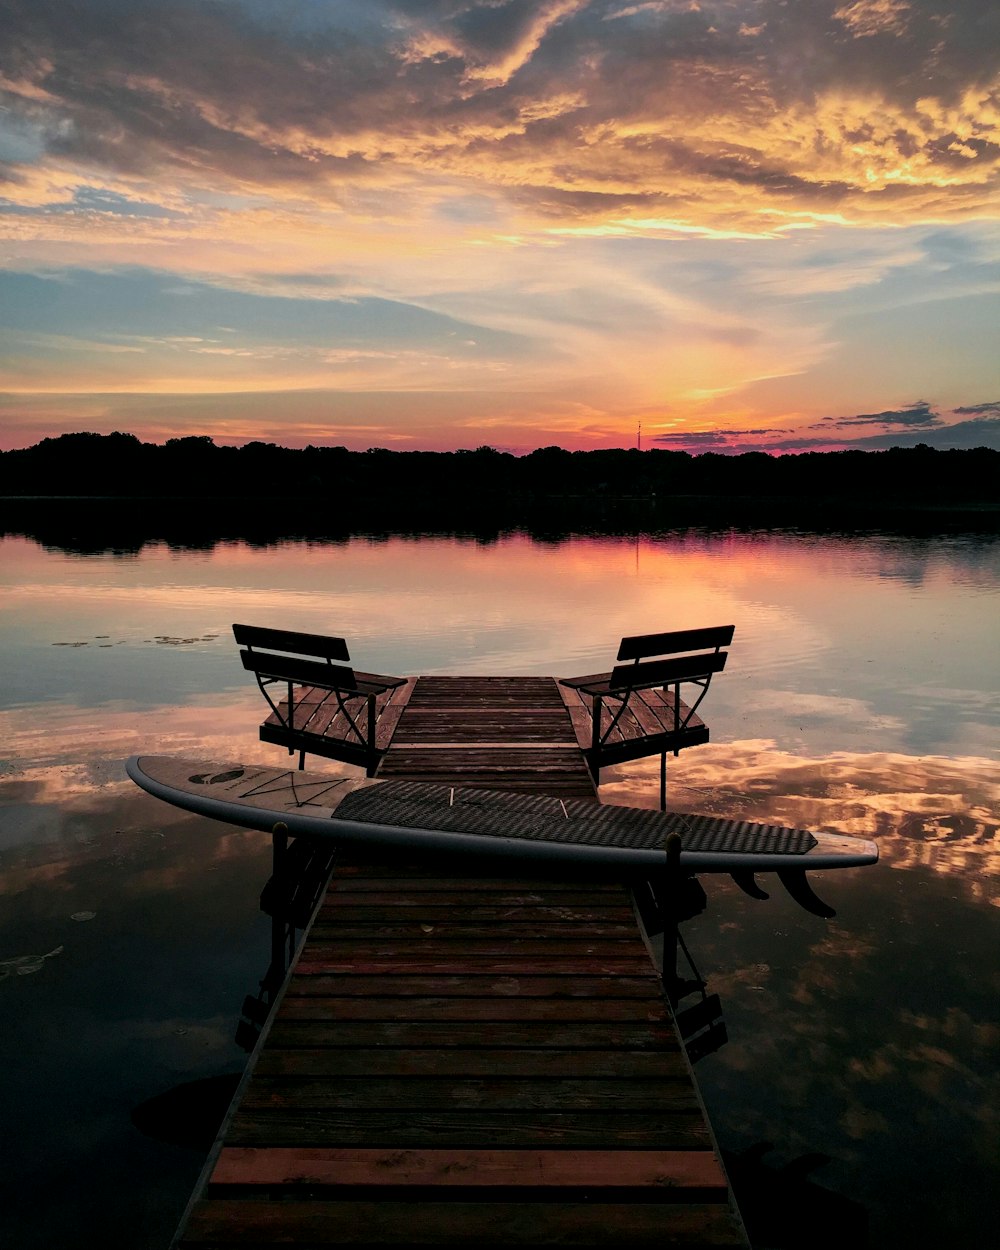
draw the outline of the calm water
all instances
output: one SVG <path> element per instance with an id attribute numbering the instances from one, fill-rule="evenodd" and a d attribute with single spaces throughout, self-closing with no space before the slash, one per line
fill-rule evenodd
<path id="1" fill-rule="evenodd" d="M 342 544 L 221 545 L 202 553 L 149 546 L 138 555 L 73 556 L 12 537 L 0 542 L 0 893 L 0 977 L 4 1122 L 4 1245 L 166 1247 L 207 1152 L 131 1119 L 135 1107 L 184 1083 L 239 1072 L 246 1056 L 232 1039 L 244 995 L 254 991 L 267 963 L 270 930 L 256 903 L 270 863 L 267 838 L 187 816 L 139 792 L 123 778 L 122 759 L 138 750 L 280 763 L 281 752 L 255 739 L 263 704 L 239 663 L 229 626 L 238 621 L 347 635 L 358 666 L 384 672 L 574 674 L 605 668 L 621 635 L 735 622 L 730 667 L 714 684 L 704 708 L 714 741 L 669 763 L 673 806 L 877 836 L 880 865 L 817 878 L 816 888 L 839 912 L 829 923 L 803 913 L 778 889 L 767 903 L 748 899 L 730 881 L 709 884 L 709 909 L 684 929 L 692 958 L 721 1000 L 729 1041 L 696 1065 L 701 1091 L 761 1246 L 957 1246 L 987 1241 L 999 1215 L 1000 858 L 998 854 L 1000 541 L 973 537 L 929 540 L 733 533 L 532 541 L 516 534 L 489 545 L 458 539 L 357 539 Z M 604 772 L 604 801 L 657 805 L 656 760 Z"/>

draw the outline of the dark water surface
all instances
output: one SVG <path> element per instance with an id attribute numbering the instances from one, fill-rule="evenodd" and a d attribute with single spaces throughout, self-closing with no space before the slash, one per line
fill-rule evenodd
<path id="1" fill-rule="evenodd" d="M 280 763 L 281 751 L 256 741 L 263 705 L 232 644 L 232 621 L 345 634 L 360 668 L 401 673 L 577 674 L 606 668 L 621 635 L 735 622 L 731 660 L 704 704 L 713 741 L 669 763 L 672 806 L 877 837 L 880 865 L 816 878 L 817 889 L 839 912 L 831 922 L 803 913 L 778 887 L 766 903 L 745 897 L 729 880 L 709 883 L 709 909 L 684 927 L 690 954 L 720 1000 L 729 1041 L 697 1063 L 698 1083 L 758 1247 L 974 1245 L 992 1240 L 1000 1190 L 1000 856 L 998 852 L 1000 543 L 996 539 L 693 533 L 535 542 L 516 534 L 490 544 L 454 538 L 359 538 L 340 543 L 227 544 L 192 553 L 152 545 L 133 555 L 72 555 L 12 537 L 0 542 L 0 981 L 6 1194 L 1 1225 L 5 1247 L 166 1247 L 198 1175 L 229 1084 L 205 1084 L 171 1121 L 145 1104 L 190 1082 L 238 1075 L 247 1056 L 233 1039 L 244 995 L 255 991 L 268 961 L 270 928 L 257 903 L 271 863 L 268 838 L 188 816 L 139 792 L 123 777 L 122 760 L 135 750 Z M 657 805 L 657 763 L 652 759 L 604 772 L 603 801 Z"/>

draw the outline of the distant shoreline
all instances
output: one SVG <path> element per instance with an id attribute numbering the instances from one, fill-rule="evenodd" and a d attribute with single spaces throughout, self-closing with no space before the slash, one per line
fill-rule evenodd
<path id="1" fill-rule="evenodd" d="M 131 434 L 78 433 L 47 440 L 24 450 L 0 452 L 0 529 L 89 549 L 159 540 L 184 544 L 241 537 L 265 542 L 287 537 L 346 537 L 353 533 L 470 533 L 487 539 L 501 531 L 520 530 L 543 536 L 581 531 L 628 534 L 690 528 L 797 528 L 820 532 L 877 528 L 921 533 L 1000 530 L 1000 451 L 987 448 L 937 450 L 925 445 L 876 451 L 807 452 L 781 458 L 758 452 L 734 456 L 620 448 L 573 453 L 553 445 L 520 457 L 486 446 L 457 452 L 390 451 L 379 447 L 357 453 L 342 447 L 283 448 L 274 444 L 216 445 L 210 437 L 175 438 L 162 445 L 144 443 Z"/>
<path id="2" fill-rule="evenodd" d="M 331 507 L 327 501 L 297 496 L 222 496 L 206 501 L 183 496 L 35 496 L 0 497 L 0 534 L 30 538 L 44 545 L 76 552 L 137 551 L 150 542 L 197 549 L 229 540 L 263 544 L 303 539 L 342 541 L 354 536 L 462 536 L 488 543 L 510 534 L 524 533 L 543 541 L 557 541 L 582 533 L 626 537 L 682 530 L 795 530 L 815 534 L 889 532 L 916 538 L 931 538 L 948 533 L 1000 534 L 1000 502 L 973 500 L 963 504 L 886 499 L 875 502 L 856 496 L 772 497 L 687 495 L 598 499 L 571 496 L 522 498 L 465 500 L 340 500 Z"/>

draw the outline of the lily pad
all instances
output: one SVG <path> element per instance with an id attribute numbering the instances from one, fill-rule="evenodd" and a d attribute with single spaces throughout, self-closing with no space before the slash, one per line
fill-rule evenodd
<path id="1" fill-rule="evenodd" d="M 65 948 L 61 945 L 51 951 L 41 955 L 27 955 L 0 961 L 0 981 L 12 976 L 24 976 L 36 973 L 42 969 L 45 961 L 61 953 Z"/>

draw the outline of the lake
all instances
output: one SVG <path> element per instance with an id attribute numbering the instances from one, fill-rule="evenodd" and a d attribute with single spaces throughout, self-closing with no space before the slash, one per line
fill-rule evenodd
<path id="1" fill-rule="evenodd" d="M 244 996 L 256 991 L 270 955 L 270 924 L 257 905 L 270 865 L 269 838 L 186 815 L 138 791 L 124 776 L 122 761 L 135 751 L 282 763 L 283 752 L 256 740 L 265 705 L 239 659 L 230 628 L 235 621 L 347 636 L 359 668 L 390 673 L 578 674 L 607 668 L 622 635 L 735 623 L 730 660 L 702 706 L 713 740 L 668 762 L 669 804 L 677 808 L 876 837 L 880 864 L 814 878 L 816 889 L 838 912 L 830 922 L 805 913 L 777 886 L 768 902 L 748 898 L 728 879 L 708 884 L 709 907 L 682 930 L 691 957 L 721 1003 L 728 1040 L 697 1063 L 696 1078 L 758 1247 L 925 1247 L 986 1243 L 1000 1216 L 1000 857 L 998 853 L 1000 542 L 995 536 L 686 531 L 625 536 L 376 537 L 179 549 L 153 543 L 134 551 L 77 554 L 13 535 L 0 540 L 0 724 L 0 984 L 4 1022 L 0 1052 L 7 1152 L 4 1242 L 12 1247 L 166 1247 L 197 1180 L 228 1085 L 222 1079 L 186 1133 L 140 1113 L 146 1102 L 190 1082 L 238 1075 L 247 1057 L 234 1038 Z M 605 802 L 658 805 L 657 759 L 604 770 L 600 795 Z M 310 766 L 350 773 L 350 766 L 311 759 Z"/>

